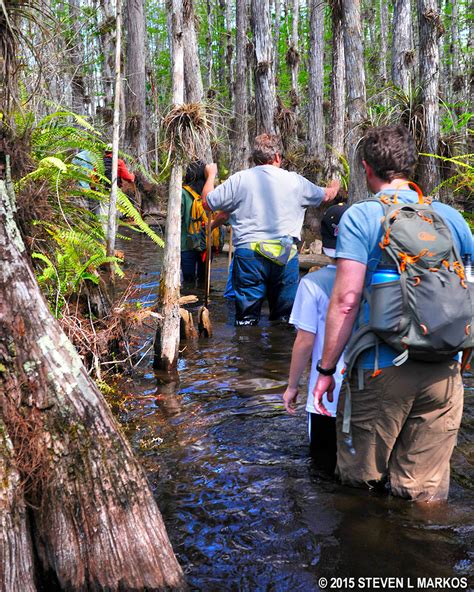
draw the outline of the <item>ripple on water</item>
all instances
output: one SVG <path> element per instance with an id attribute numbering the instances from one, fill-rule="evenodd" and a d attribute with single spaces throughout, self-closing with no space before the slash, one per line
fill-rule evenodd
<path id="1" fill-rule="evenodd" d="M 187 348 L 178 364 L 180 384 L 169 388 L 157 383 L 148 359 L 134 385 L 135 399 L 127 400 L 125 415 L 127 431 L 146 468 L 172 542 L 192 590 L 250 592 L 261 591 L 290 592 L 318 590 L 317 581 L 320 576 L 448 577 L 472 572 L 472 494 L 462 480 L 454 483 L 450 504 L 440 509 L 423 509 L 403 501 L 342 487 L 315 469 L 307 455 L 305 410 L 300 408 L 295 418 L 285 415 L 278 390 L 258 391 L 259 386 L 285 382 L 294 332 L 287 327 L 270 325 L 266 320 L 261 328 L 234 329 L 227 319 L 229 310 L 221 295 L 225 279 L 226 259 L 217 258 L 213 264 L 216 272 L 210 307 L 215 336 Z M 152 301 L 156 279 L 149 274 L 158 266 L 158 258 L 141 245 L 136 247 L 136 265 L 143 264 L 144 272 L 136 283 L 144 304 Z M 472 480 L 467 441 L 460 456 L 454 458 L 455 468 Z M 461 443 L 472 435 L 473 401 L 468 395 Z M 469 395 L 474 388 L 473 377 L 467 377 Z M 152 442 L 149 449 L 140 448 L 140 442 Z"/>

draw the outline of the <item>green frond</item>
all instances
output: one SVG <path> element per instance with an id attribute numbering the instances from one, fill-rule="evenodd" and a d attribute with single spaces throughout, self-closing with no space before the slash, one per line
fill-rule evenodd
<path id="1" fill-rule="evenodd" d="M 148 224 L 146 224 L 140 214 L 133 205 L 127 196 L 120 190 L 117 191 L 117 206 L 120 212 L 132 219 L 138 228 L 159 246 L 163 248 L 164 246 L 164 241 L 152 230 Z"/>
<path id="2" fill-rule="evenodd" d="M 50 267 L 54 269 L 54 265 L 48 257 L 42 253 L 37 252 L 33 252 L 31 256 L 32 256 L 33 259 L 37 259 L 42 261 L 48 266 L 46 267 Z"/>

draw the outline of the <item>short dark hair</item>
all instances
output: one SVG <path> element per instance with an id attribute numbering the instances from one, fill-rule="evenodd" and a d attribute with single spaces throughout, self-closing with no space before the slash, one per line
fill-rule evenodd
<path id="1" fill-rule="evenodd" d="M 205 169 L 206 165 L 202 160 L 193 161 L 187 166 L 184 178 L 184 184 L 188 185 L 195 191 L 200 195 L 204 186 L 206 180 Z"/>
<path id="2" fill-rule="evenodd" d="M 276 156 L 282 154 L 282 145 L 280 137 L 276 135 L 264 133 L 255 138 L 253 147 L 252 156 L 255 165 L 259 165 L 270 164 L 275 160 Z"/>
<path id="3" fill-rule="evenodd" d="M 368 130 L 361 142 L 361 149 L 362 157 L 372 168 L 377 176 L 384 181 L 390 182 L 394 179 L 399 178 L 409 179 L 413 174 L 417 162 L 418 156 L 413 137 L 405 126 L 401 125 L 375 127 Z"/>

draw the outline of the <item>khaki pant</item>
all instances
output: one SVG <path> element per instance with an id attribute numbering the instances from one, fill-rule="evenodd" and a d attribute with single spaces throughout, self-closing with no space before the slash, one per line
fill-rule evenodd
<path id="1" fill-rule="evenodd" d="M 463 399 L 463 386 L 458 363 L 453 361 L 438 363 L 426 363 L 409 360 L 401 366 L 382 369 L 382 373 L 372 379 L 370 370 L 364 373 L 364 388 L 358 391 L 357 370 L 354 370 L 351 382 L 351 425 L 349 434 L 342 433 L 342 417 L 346 395 L 344 384 L 341 390 L 338 406 L 337 421 L 338 455 L 336 472 L 345 484 L 362 487 L 369 486 L 388 477 L 393 495 L 419 501 L 446 500 L 449 490 L 449 462 L 455 445 L 462 415 Z"/>

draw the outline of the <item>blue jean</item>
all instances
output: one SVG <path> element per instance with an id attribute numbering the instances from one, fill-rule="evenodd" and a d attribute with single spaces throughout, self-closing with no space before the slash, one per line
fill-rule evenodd
<path id="1" fill-rule="evenodd" d="M 203 253 L 195 250 L 186 250 L 181 252 L 181 270 L 183 274 L 183 280 L 186 282 L 193 282 L 197 279 L 201 281 L 205 279 L 205 263 L 203 260 Z"/>
<path id="2" fill-rule="evenodd" d="M 228 277 L 224 293 L 223 295 L 225 299 L 234 300 L 235 298 L 235 293 L 233 287 L 232 279 L 233 271 L 233 260 L 232 258 L 229 268 Z"/>
<path id="3" fill-rule="evenodd" d="M 249 249 L 243 248 L 237 248 L 234 255 L 232 282 L 234 287 L 236 315 L 235 320 L 235 325 L 256 325 L 259 321 L 263 302 L 267 297 L 270 311 L 269 320 L 280 320 L 289 317 L 296 294 L 299 276 L 298 256 L 296 256 L 284 266 L 279 265 Z"/>

